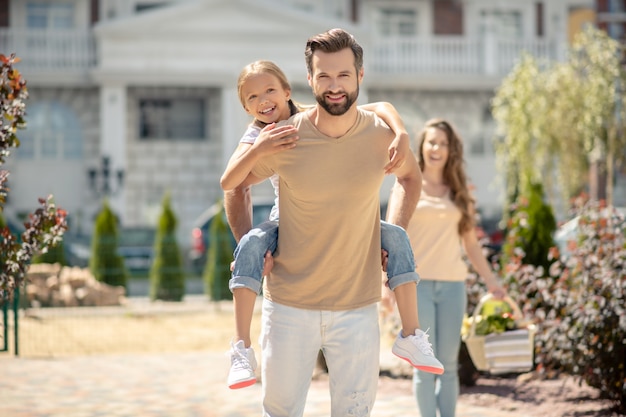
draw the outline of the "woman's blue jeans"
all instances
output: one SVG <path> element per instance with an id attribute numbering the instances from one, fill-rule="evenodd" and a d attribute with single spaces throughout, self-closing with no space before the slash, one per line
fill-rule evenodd
<path id="1" fill-rule="evenodd" d="M 422 279 L 419 285 L 418 296 L 418 313 L 421 329 L 428 329 L 435 357 L 443 364 L 445 371 L 440 375 L 414 370 L 413 387 L 421 417 L 435 417 L 438 408 L 440 417 L 454 417 L 459 393 L 458 358 L 461 340 L 460 333 L 467 302 L 465 282 L 441 281 Z"/>
<path id="2" fill-rule="evenodd" d="M 278 238 L 278 220 L 262 223 L 250 230 L 240 241 L 234 252 L 235 262 L 232 277 L 229 282 L 229 287 L 231 291 L 237 288 L 247 288 L 259 294 L 262 286 L 262 277 L 265 255 L 269 250 L 272 254 L 276 250 Z M 381 246 L 388 254 L 387 273 L 390 289 L 394 290 L 397 286 L 409 282 L 419 282 L 419 277 L 415 271 L 415 261 L 409 239 L 404 229 L 396 225 L 381 221 Z"/>

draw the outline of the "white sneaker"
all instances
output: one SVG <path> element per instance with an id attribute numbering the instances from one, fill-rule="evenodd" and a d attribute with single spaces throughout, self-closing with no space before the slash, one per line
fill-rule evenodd
<path id="1" fill-rule="evenodd" d="M 435 358 L 431 344 L 428 340 L 429 335 L 418 328 L 413 336 L 402 337 L 401 331 L 397 337 L 392 348 L 392 353 L 404 360 L 408 361 L 411 365 L 419 370 L 440 375 L 444 373 L 444 366 Z"/>
<path id="2" fill-rule="evenodd" d="M 231 341 L 230 357 L 231 361 L 231 365 L 227 381 L 229 389 L 237 389 L 247 387 L 256 383 L 256 377 L 255 372 L 257 365 L 253 348 L 245 348 L 244 342 L 241 340 L 233 344 Z"/>

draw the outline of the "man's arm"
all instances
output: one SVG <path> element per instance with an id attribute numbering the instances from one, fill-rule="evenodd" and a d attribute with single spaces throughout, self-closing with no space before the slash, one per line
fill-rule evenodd
<path id="1" fill-rule="evenodd" d="M 252 206 L 251 191 L 249 186 L 240 186 L 224 192 L 224 208 L 228 223 L 237 242 L 252 228 Z"/>
<path id="2" fill-rule="evenodd" d="M 394 185 L 389 199 L 386 218 L 389 223 L 398 225 L 406 229 L 412 216 L 420 197 L 422 182 L 422 175 L 415 155 L 411 152 L 404 163 L 396 172 L 396 181 Z"/>
<path id="3" fill-rule="evenodd" d="M 238 186 L 230 190 L 224 191 L 224 208 L 228 223 L 237 242 L 252 228 L 252 202 L 250 186 L 259 183 L 265 179 L 256 176 L 250 172 L 244 181 Z"/>

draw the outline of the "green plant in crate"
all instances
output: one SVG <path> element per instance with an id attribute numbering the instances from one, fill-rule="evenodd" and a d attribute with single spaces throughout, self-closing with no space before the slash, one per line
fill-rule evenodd
<path id="1" fill-rule="evenodd" d="M 510 330 L 514 330 L 516 327 L 515 321 L 513 317 L 510 313 L 504 313 L 500 314 L 493 314 L 481 317 L 479 321 L 477 322 L 475 331 L 476 335 L 485 335 L 495 333 L 501 333 Z"/>
<path id="2" fill-rule="evenodd" d="M 150 300 L 179 301 L 183 299 L 185 292 L 185 275 L 183 271 L 182 259 L 176 238 L 176 233 L 177 219 L 171 207 L 171 200 L 168 193 L 164 198 L 162 204 L 162 212 L 159 221 L 154 249 L 155 257 L 150 272 Z"/>
<path id="3" fill-rule="evenodd" d="M 465 316 L 462 331 L 462 336 L 466 335 L 469 331 L 472 321 L 475 321 L 475 335 L 486 335 L 494 333 L 501 333 L 505 331 L 517 329 L 517 325 L 510 306 L 505 301 L 493 299 L 491 299 L 484 302 L 481 308 L 480 314 L 473 317 Z"/>

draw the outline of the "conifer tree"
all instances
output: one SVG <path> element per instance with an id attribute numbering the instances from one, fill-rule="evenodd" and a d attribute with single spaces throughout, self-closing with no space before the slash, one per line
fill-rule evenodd
<path id="1" fill-rule="evenodd" d="M 91 256 L 89 262 L 89 269 L 97 280 L 110 285 L 121 286 L 127 287 L 128 272 L 125 267 L 123 258 L 118 252 L 118 231 L 117 218 L 111 209 L 107 201 L 105 199 L 102 209 L 96 218 L 91 245 Z"/>
<path id="2" fill-rule="evenodd" d="M 520 249 L 523 251 L 523 264 L 543 267 L 546 274 L 552 261 L 548 260 L 549 249 L 555 245 L 553 235 L 556 229 L 556 220 L 550 205 L 544 201 L 544 193 L 542 184 L 535 183 L 528 186 L 518 198 L 510 219 L 501 261 L 503 268 L 508 264 L 511 258 L 517 256 L 515 252 Z"/>
<path id="3" fill-rule="evenodd" d="M 222 203 L 220 202 L 221 207 L 214 217 L 209 230 L 209 243 L 207 261 L 204 274 L 205 290 L 211 300 L 215 301 L 232 299 L 232 294 L 228 286 L 228 282 L 231 276 L 230 265 L 233 255 L 234 249 L 232 245 L 232 240 L 230 236 L 230 230 L 224 218 L 224 211 Z"/>
<path id="4" fill-rule="evenodd" d="M 182 258 L 177 241 L 176 236 L 177 219 L 171 207 L 171 200 L 168 193 L 164 198 L 162 204 L 162 212 L 159 221 L 157 233 L 155 241 L 154 252 L 155 257 L 150 272 L 150 300 L 179 301 L 183 299 L 185 292 L 185 275 L 183 269 Z"/>

